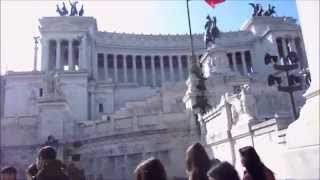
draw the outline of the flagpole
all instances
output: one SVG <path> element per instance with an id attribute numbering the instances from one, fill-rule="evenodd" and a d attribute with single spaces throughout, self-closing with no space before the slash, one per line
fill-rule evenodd
<path id="1" fill-rule="evenodd" d="M 189 2 L 189 0 L 186 0 L 187 6 L 188 23 L 189 25 L 189 33 L 191 45 L 191 56 L 192 54 L 191 64 L 195 63 L 194 62 L 194 55 L 195 57 L 194 50 L 194 44 L 192 34 L 191 24 L 190 17 Z"/>

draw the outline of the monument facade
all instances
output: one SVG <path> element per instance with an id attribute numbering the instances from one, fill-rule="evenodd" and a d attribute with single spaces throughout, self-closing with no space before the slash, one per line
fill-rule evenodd
<path id="1" fill-rule="evenodd" d="M 84 16 L 83 7 L 81 13 L 73 10 L 72 15 L 57 6 L 58 17 L 44 17 L 40 19 L 41 69 L 28 72 L 17 72 L 9 71 L 3 78 L 1 89 L 3 114 L 1 114 L 1 159 L 3 164 L 10 164 L 18 168 L 20 179 L 24 179 L 24 173 L 27 166 L 34 160 L 39 148 L 48 143 L 58 150 L 59 158 L 67 163 L 73 162 L 84 169 L 87 177 L 100 177 L 104 179 L 117 180 L 132 179 L 132 172 L 140 161 L 151 156 L 157 157 L 163 162 L 170 177 L 185 178 L 185 151 L 189 145 L 196 141 L 203 140 L 212 156 L 227 160 L 237 165 L 236 148 L 250 141 L 269 142 L 267 136 L 254 140 L 252 133 L 265 133 L 270 138 L 275 136 L 278 149 L 285 143 L 284 136 L 287 125 L 293 121 L 290 102 L 287 94 L 279 92 L 276 88 L 267 86 L 267 78 L 272 69 L 264 64 L 264 57 L 267 52 L 280 56 L 287 53 L 289 44 L 295 48 L 300 58 L 300 63 L 296 73 L 306 69 L 307 62 L 300 28 L 291 17 L 254 17 L 247 21 L 239 32 L 220 32 L 215 28 L 214 43 L 207 43 L 205 48 L 202 34 L 194 35 L 195 52 L 205 78 L 206 92 L 210 109 L 204 114 L 198 113 L 195 122 L 193 107 L 195 92 L 188 74 L 190 67 L 191 52 L 188 35 L 154 35 L 132 34 L 98 31 L 96 18 Z M 304 102 L 303 90 L 294 94 L 297 107 L 302 107 Z M 235 136 L 245 143 L 235 141 Z"/>

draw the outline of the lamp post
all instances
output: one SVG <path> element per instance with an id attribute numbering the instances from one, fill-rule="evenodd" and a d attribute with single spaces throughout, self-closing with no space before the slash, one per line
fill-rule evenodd
<path id="1" fill-rule="evenodd" d="M 285 92 L 289 94 L 292 108 L 293 116 L 295 120 L 297 119 L 299 115 L 296 107 L 295 100 L 293 94 L 295 91 L 299 91 L 304 89 L 304 81 L 305 79 L 305 84 L 308 85 L 310 81 L 310 76 L 307 69 L 301 72 L 303 73 L 297 75 L 291 72 L 299 68 L 298 61 L 299 63 L 299 59 L 295 51 L 290 51 L 286 57 L 281 57 L 279 61 L 277 56 L 270 55 L 269 53 L 265 53 L 265 64 L 267 65 L 271 63 L 276 71 L 275 73 L 269 75 L 268 78 L 268 85 L 271 86 L 277 84 L 277 87 L 280 92 Z M 285 74 L 284 78 L 280 76 L 278 76 L 284 73 Z M 284 79 L 286 79 L 286 83 L 284 83 Z"/>

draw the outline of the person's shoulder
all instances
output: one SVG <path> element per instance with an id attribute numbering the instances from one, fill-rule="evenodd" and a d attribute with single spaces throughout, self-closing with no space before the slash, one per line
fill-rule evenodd
<path id="1" fill-rule="evenodd" d="M 247 171 L 244 171 L 243 180 L 252 180 L 252 179 L 250 175 Z"/>
<path id="2" fill-rule="evenodd" d="M 274 174 L 273 171 L 272 172 L 269 168 L 265 168 L 265 174 L 267 178 L 267 180 L 275 180 Z"/>

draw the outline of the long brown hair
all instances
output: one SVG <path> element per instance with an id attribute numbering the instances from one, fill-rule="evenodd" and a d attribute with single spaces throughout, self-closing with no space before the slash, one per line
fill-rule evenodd
<path id="1" fill-rule="evenodd" d="M 207 173 L 207 172 L 210 168 L 211 164 L 211 162 L 203 146 L 199 143 L 196 143 L 188 147 L 186 154 L 186 166 L 189 178 L 189 180 L 208 180 Z"/>
<path id="2" fill-rule="evenodd" d="M 214 178 L 216 180 L 240 180 L 239 176 L 237 172 L 233 166 L 229 163 L 225 161 L 224 162 L 218 163 L 209 170 L 207 174 L 209 175 L 207 176 Z"/>
<path id="3" fill-rule="evenodd" d="M 267 178 L 265 172 L 267 168 L 266 167 L 262 162 L 260 159 L 260 158 L 255 150 L 252 146 L 247 146 L 239 149 L 239 153 L 240 153 L 243 164 L 245 167 L 247 171 L 252 178 L 254 180 L 266 180 Z"/>
<path id="4" fill-rule="evenodd" d="M 135 176 L 135 180 L 167 180 L 167 177 L 165 169 L 160 160 L 154 158 L 150 158 L 140 163 L 137 167 L 134 172 Z"/>

